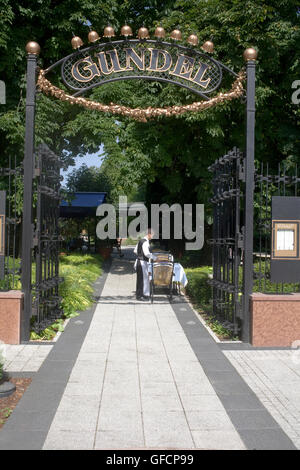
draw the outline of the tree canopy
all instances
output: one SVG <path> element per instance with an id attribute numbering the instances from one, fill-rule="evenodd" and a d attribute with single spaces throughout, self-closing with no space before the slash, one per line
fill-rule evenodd
<path id="1" fill-rule="evenodd" d="M 291 102 L 292 82 L 299 79 L 300 18 L 297 0 L 223 0 L 191 0 L 161 1 L 126 0 L 121 3 L 116 0 L 58 0 L 0 0 L 1 12 L 0 51 L 0 76 L 7 84 L 7 105 L 0 108 L 0 161 L 3 165 L 8 154 L 15 154 L 22 160 L 24 140 L 24 113 L 26 56 L 25 45 L 28 40 L 36 40 L 41 45 L 40 66 L 45 67 L 71 52 L 70 40 L 73 32 L 85 39 L 90 25 L 101 34 L 108 22 L 118 31 L 126 21 L 135 31 L 145 23 L 151 34 L 159 23 L 169 32 L 176 27 L 182 31 L 184 40 L 191 32 L 198 35 L 200 44 L 211 38 L 216 46 L 213 55 L 238 72 L 244 65 L 242 54 L 246 47 L 253 46 L 258 49 L 257 81 L 256 159 L 275 165 L 285 159 L 290 166 L 299 163 L 300 152 L 299 107 Z M 210 178 L 206 168 L 224 152 L 235 145 L 244 148 L 245 104 L 237 100 L 202 112 L 170 118 L 159 118 L 142 124 L 127 118 L 117 118 L 67 104 L 39 94 L 37 98 L 36 127 L 36 143 L 44 141 L 56 152 L 60 154 L 67 167 L 75 156 L 97 151 L 103 143 L 105 156 L 103 169 L 114 191 L 114 195 L 131 193 L 142 185 L 146 186 L 148 199 L 154 202 L 206 202 L 210 191 Z M 132 107 L 161 106 L 190 102 L 196 99 L 189 92 L 174 86 L 153 82 L 132 81 L 109 84 L 92 90 L 90 97 L 104 103 L 122 103 Z"/>
<path id="2" fill-rule="evenodd" d="M 94 167 L 96 166 L 88 167 L 85 163 L 77 169 L 73 169 L 73 171 L 67 175 L 67 183 L 66 185 L 69 191 L 73 193 L 76 192 L 109 192 L 110 188 L 110 183 L 108 179 L 104 173 L 101 167 Z"/>

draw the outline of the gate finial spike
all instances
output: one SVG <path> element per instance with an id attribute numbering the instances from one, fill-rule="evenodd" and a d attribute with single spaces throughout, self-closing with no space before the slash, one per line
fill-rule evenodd
<path id="1" fill-rule="evenodd" d="M 133 35 L 132 30 L 132 28 L 126 24 L 127 25 L 122 26 L 121 31 L 121 35 L 126 37 L 127 38 L 128 36 L 132 36 Z"/>
<path id="2" fill-rule="evenodd" d="M 245 60 L 248 61 L 252 60 L 256 60 L 258 55 L 258 54 L 257 50 L 252 47 L 250 47 L 245 50 L 243 55 Z"/>
<path id="3" fill-rule="evenodd" d="M 115 32 L 112 26 L 109 25 L 105 27 L 103 37 L 108 38 L 115 37 Z"/>
<path id="4" fill-rule="evenodd" d="M 205 52 L 210 53 L 212 53 L 214 50 L 214 45 L 212 41 L 206 41 L 202 46 L 202 48 Z"/>
<path id="5" fill-rule="evenodd" d="M 197 46 L 199 42 L 198 36 L 194 34 L 192 34 L 188 37 L 187 41 L 190 45 L 195 46 Z"/>
<path id="6" fill-rule="evenodd" d="M 95 43 L 96 41 L 100 39 L 100 37 L 96 31 L 92 30 L 90 30 L 88 34 L 88 42 L 91 43 Z"/>
<path id="7" fill-rule="evenodd" d="M 83 42 L 79 36 L 74 36 L 71 41 L 72 48 L 75 49 L 79 49 L 83 44 Z"/>
<path id="8" fill-rule="evenodd" d="M 26 52 L 29 54 L 33 54 L 37 55 L 39 54 L 41 49 L 38 43 L 34 41 L 29 41 L 26 45 Z"/>
<path id="9" fill-rule="evenodd" d="M 164 28 L 162 26 L 158 26 L 155 30 L 154 36 L 159 39 L 161 39 L 165 38 L 165 33 L 166 35 Z"/>
<path id="10" fill-rule="evenodd" d="M 180 30 L 179 29 L 174 29 L 171 33 L 170 35 L 171 39 L 175 40 L 173 41 L 178 41 L 182 39 L 182 34 Z"/>
<path id="11" fill-rule="evenodd" d="M 139 27 L 138 34 L 138 38 L 141 39 L 149 39 L 149 33 L 148 29 L 144 26 L 143 25 L 140 29 Z"/>

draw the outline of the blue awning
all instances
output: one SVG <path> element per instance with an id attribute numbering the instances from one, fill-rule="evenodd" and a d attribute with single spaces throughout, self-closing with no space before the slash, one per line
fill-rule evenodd
<path id="1" fill-rule="evenodd" d="M 103 204 L 106 200 L 107 192 L 74 192 L 74 197 L 70 203 L 64 200 L 61 201 L 60 208 L 60 217 L 69 218 L 73 217 L 78 218 L 94 216 L 96 215 L 96 209 L 99 205 Z"/>

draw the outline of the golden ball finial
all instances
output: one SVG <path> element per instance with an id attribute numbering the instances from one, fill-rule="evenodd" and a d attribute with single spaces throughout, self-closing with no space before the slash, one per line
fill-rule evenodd
<path id="1" fill-rule="evenodd" d="M 165 29 L 162 27 L 160 26 L 155 29 L 154 36 L 159 39 L 161 39 L 165 38 Z"/>
<path id="2" fill-rule="evenodd" d="M 127 25 L 124 25 L 121 29 L 121 35 L 126 37 L 131 36 L 133 35 L 131 27 Z"/>
<path id="3" fill-rule="evenodd" d="M 40 52 L 40 47 L 38 43 L 34 41 L 31 41 L 26 44 L 26 48 L 25 48 L 27 53 L 29 54 L 33 54 L 38 55 Z"/>
<path id="4" fill-rule="evenodd" d="M 115 35 L 114 29 L 110 26 L 106 26 L 108 27 L 105 27 L 104 31 L 104 35 L 103 36 L 107 38 L 114 37 Z"/>
<path id="5" fill-rule="evenodd" d="M 182 39 L 182 35 L 180 31 L 181 30 L 176 29 L 171 32 L 170 36 L 173 40 L 177 41 Z"/>
<path id="6" fill-rule="evenodd" d="M 214 45 L 212 41 L 206 41 L 202 46 L 202 48 L 205 52 L 210 53 L 212 53 L 214 50 Z"/>
<path id="7" fill-rule="evenodd" d="M 143 26 L 144 27 L 141 27 L 138 31 L 138 38 L 141 39 L 149 39 L 150 35 L 149 37 L 149 32 L 147 28 Z"/>
<path id="8" fill-rule="evenodd" d="M 189 44 L 194 46 L 198 45 L 199 39 L 198 41 L 198 36 L 194 34 L 192 34 L 188 37 L 187 41 Z"/>
<path id="9" fill-rule="evenodd" d="M 88 41 L 89 43 L 93 43 L 100 39 L 100 37 L 96 31 L 90 31 L 88 34 Z"/>
<path id="10" fill-rule="evenodd" d="M 250 47 L 252 48 L 248 48 L 245 50 L 243 55 L 245 60 L 247 61 L 252 60 L 256 60 L 258 55 L 258 54 L 255 48 Z"/>
<path id="11" fill-rule="evenodd" d="M 74 36 L 71 41 L 72 48 L 75 49 L 79 49 L 83 44 L 83 42 L 79 36 Z"/>

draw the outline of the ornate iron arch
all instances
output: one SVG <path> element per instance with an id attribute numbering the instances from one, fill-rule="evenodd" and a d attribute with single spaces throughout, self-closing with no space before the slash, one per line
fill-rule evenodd
<path id="1" fill-rule="evenodd" d="M 172 84 L 185 88 L 199 96 L 203 99 L 208 100 L 208 96 L 218 89 L 222 82 L 224 72 L 228 73 L 235 77 L 239 76 L 234 71 L 208 54 L 191 47 L 186 47 L 180 44 L 156 40 L 145 40 L 127 39 L 94 44 L 90 46 L 76 51 L 59 60 L 43 71 L 45 75 L 60 66 L 62 79 L 66 87 L 72 91 L 74 96 L 79 96 L 96 87 L 116 81 L 137 79 L 158 81 Z M 81 70 L 85 67 L 89 69 L 88 74 Z M 92 68 L 94 72 L 93 77 L 89 75 Z M 77 74 L 73 73 L 76 68 Z M 139 62 L 143 63 L 142 68 Z M 202 74 L 203 78 L 201 83 Z"/>
<path id="2" fill-rule="evenodd" d="M 38 74 L 41 79 L 60 65 L 62 79 L 65 85 L 74 94 L 66 94 L 64 90 L 54 87 L 46 79 L 44 92 L 55 88 L 53 95 L 66 101 L 82 104 L 85 100 L 81 95 L 97 86 L 119 80 L 128 80 L 137 79 L 162 81 L 186 88 L 202 98 L 202 102 L 196 102 L 191 105 L 175 106 L 171 111 L 167 108 L 151 108 L 131 110 L 123 106 L 114 105 L 113 109 L 100 103 L 89 102 L 90 109 L 97 109 L 98 103 L 100 111 L 124 114 L 145 120 L 150 116 L 164 115 L 169 116 L 183 112 L 205 109 L 210 105 L 240 96 L 244 90 L 241 84 L 242 77 L 225 65 L 207 54 L 179 44 L 152 40 L 126 40 L 110 41 L 80 49 L 61 59 Z M 37 57 L 40 51 L 39 44 L 30 41 L 26 46 L 27 56 L 26 120 L 25 127 L 24 179 L 24 195 L 22 239 L 22 289 L 24 293 L 24 318 L 22 328 L 22 341 L 29 340 L 30 322 L 32 311 L 32 292 L 31 273 L 33 238 L 32 200 L 33 190 L 33 178 L 35 174 L 35 151 L 34 144 L 35 122 L 35 109 L 37 82 Z M 255 120 L 255 66 L 257 53 L 252 47 L 244 52 L 244 57 L 247 62 L 246 124 L 246 154 L 245 163 L 241 177 L 245 183 L 245 221 L 243 247 L 244 251 L 243 310 L 243 341 L 250 341 L 250 298 L 253 280 L 253 211 Z M 229 93 L 220 93 L 218 97 L 208 97 L 222 85 L 224 71 L 236 79 Z"/>

